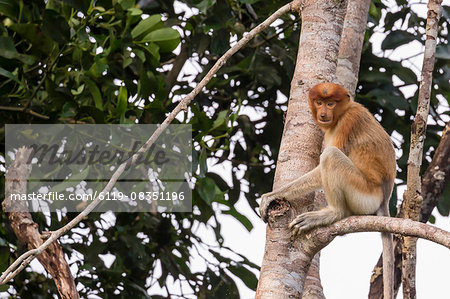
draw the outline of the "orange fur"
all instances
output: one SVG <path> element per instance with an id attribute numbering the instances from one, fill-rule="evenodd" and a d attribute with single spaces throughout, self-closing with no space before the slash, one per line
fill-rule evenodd
<path id="1" fill-rule="evenodd" d="M 360 171 L 365 180 L 354 180 L 353 186 L 359 191 L 366 193 L 372 193 L 382 189 L 382 185 L 388 182 L 392 186 L 396 173 L 395 153 L 389 136 L 367 109 L 360 104 L 353 101 L 345 88 L 339 85 L 331 83 L 321 83 L 313 87 L 309 92 L 308 101 L 314 120 L 317 124 L 325 133 L 325 144 L 334 146 L 341 150 L 355 165 Z M 318 111 L 314 102 L 318 100 L 325 102 L 334 101 L 335 105 L 333 111 L 325 111 L 328 117 L 332 112 L 332 122 L 328 125 L 320 122 L 320 112 L 328 109 L 325 108 Z M 383 194 L 384 198 L 388 194 Z"/>

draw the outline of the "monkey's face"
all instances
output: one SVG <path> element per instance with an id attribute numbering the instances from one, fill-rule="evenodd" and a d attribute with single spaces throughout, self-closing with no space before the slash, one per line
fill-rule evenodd
<path id="1" fill-rule="evenodd" d="M 351 100 L 350 94 L 343 86 L 332 83 L 321 83 L 312 87 L 308 95 L 308 102 L 315 121 L 322 129 L 328 129 L 334 127 L 342 114 L 346 109 Z"/>
<path id="2" fill-rule="evenodd" d="M 313 108 L 314 106 L 313 113 L 315 110 L 315 118 L 318 124 L 323 127 L 329 127 L 333 125 L 334 125 L 335 121 L 335 110 L 337 103 L 336 101 L 327 99 L 318 99 L 313 101 Z"/>

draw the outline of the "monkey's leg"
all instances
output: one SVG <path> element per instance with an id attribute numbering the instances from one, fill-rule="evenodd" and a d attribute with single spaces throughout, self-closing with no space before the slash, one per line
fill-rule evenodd
<path id="1" fill-rule="evenodd" d="M 350 159 L 341 151 L 334 146 L 330 146 L 325 148 L 320 160 L 320 164 L 323 187 L 325 193 L 328 206 L 322 210 L 305 213 L 296 217 L 290 225 L 294 234 L 300 233 L 311 229 L 318 226 L 325 226 L 352 214 L 373 214 L 379 208 L 382 197 L 367 191 L 371 185 L 364 177 Z"/>
<path id="2" fill-rule="evenodd" d="M 270 203 L 276 199 L 284 199 L 289 201 L 299 197 L 302 195 L 318 190 L 322 187 L 320 167 L 316 167 L 316 168 L 304 175 L 279 189 L 273 191 L 262 195 L 261 203 L 259 208 L 261 217 L 263 220 L 267 222 L 267 213 Z"/>

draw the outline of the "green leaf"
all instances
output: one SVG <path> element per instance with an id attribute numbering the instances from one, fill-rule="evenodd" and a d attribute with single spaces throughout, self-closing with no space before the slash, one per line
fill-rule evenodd
<path id="1" fill-rule="evenodd" d="M 390 33 L 389 33 L 383 41 L 381 45 L 381 49 L 384 50 L 390 49 L 394 49 L 404 44 L 406 44 L 417 39 L 415 35 L 403 30 L 397 30 Z"/>
<path id="2" fill-rule="evenodd" d="M 35 60 L 32 56 L 27 55 L 18 53 L 12 41 L 9 37 L 4 36 L 0 36 L 0 56 L 1 56 L 8 59 L 17 59 L 28 65 L 29 65 L 33 64 Z"/>
<path id="3" fill-rule="evenodd" d="M 199 9 L 201 13 L 206 14 L 207 10 L 216 3 L 216 0 L 204 0 L 199 3 L 195 5 L 193 5 Z"/>
<path id="4" fill-rule="evenodd" d="M 204 177 L 206 178 L 199 179 L 197 183 L 198 192 L 200 196 L 203 200 L 209 204 L 214 200 L 216 192 L 216 186 L 214 180 L 208 177 Z"/>
<path id="5" fill-rule="evenodd" d="M 223 211 L 223 214 L 227 214 L 232 216 L 242 224 L 244 225 L 244 226 L 249 232 L 253 229 L 253 225 L 249 219 L 244 215 L 240 213 L 233 207 L 231 207 L 230 210 L 226 211 Z"/>
<path id="6" fill-rule="evenodd" d="M 147 100 L 151 93 L 151 81 L 145 69 L 142 69 L 139 76 L 138 89 L 138 95 L 142 98 Z"/>
<path id="7" fill-rule="evenodd" d="M 435 57 L 438 59 L 450 60 L 450 45 L 448 44 L 439 44 L 436 49 L 436 52 Z"/>
<path id="8" fill-rule="evenodd" d="M 440 214 L 444 216 L 449 216 L 450 212 L 450 186 L 447 186 L 444 190 L 443 194 L 441 196 L 441 200 L 438 201 L 437 207 Z"/>
<path id="9" fill-rule="evenodd" d="M 161 15 L 157 14 L 158 15 L 153 15 L 139 22 L 136 27 L 135 26 L 131 32 L 131 34 L 133 39 L 138 39 L 146 34 L 147 34 L 153 30 L 157 29 L 162 27 Z"/>
<path id="10" fill-rule="evenodd" d="M 417 77 L 416 75 L 411 69 L 403 67 L 398 67 L 400 68 L 395 68 L 394 74 L 396 75 L 403 81 L 407 84 L 413 84 L 417 83 Z"/>
<path id="11" fill-rule="evenodd" d="M 19 1 L 15 0 L 0 0 L 0 13 L 4 15 L 13 19 L 16 19 L 19 11 Z"/>
<path id="12" fill-rule="evenodd" d="M 6 77 L 13 80 L 21 85 L 22 85 L 22 81 L 21 83 L 16 76 L 10 72 L 6 70 L 1 67 L 0 68 L 0 76 Z"/>
<path id="13" fill-rule="evenodd" d="M 173 50 L 177 47 L 180 42 L 180 35 L 178 31 L 172 28 L 162 28 L 151 32 L 145 36 L 142 40 L 144 42 L 153 42 L 157 43 L 160 48 L 160 51 L 165 52 L 169 52 Z"/>
<path id="14" fill-rule="evenodd" d="M 5 285 L 1 285 L 0 288 L 0 292 L 6 292 L 9 288 L 10 287 L 9 284 L 3 284 Z M 5 265 L 4 269 L 5 267 L 5 270 L 8 265 Z"/>
<path id="15" fill-rule="evenodd" d="M 90 68 L 89 67 L 88 74 L 89 74 L 96 78 L 102 76 L 103 72 L 107 70 L 108 68 L 107 59 L 105 58 L 101 58 L 94 62 Z"/>
<path id="16" fill-rule="evenodd" d="M 85 85 L 83 84 L 82 84 L 78 86 L 76 90 L 74 89 L 71 90 L 72 95 L 80 95 L 84 90 Z"/>
<path id="17" fill-rule="evenodd" d="M 200 178 L 204 178 L 206 174 L 207 170 L 207 153 L 205 148 L 202 148 L 202 150 L 199 156 L 198 162 L 200 166 L 200 171 L 199 176 Z"/>
<path id="18" fill-rule="evenodd" d="M 8 59 L 13 59 L 17 57 L 18 53 L 12 41 L 9 37 L 4 36 L 0 36 L 0 56 L 1 56 Z"/>
<path id="19" fill-rule="evenodd" d="M 120 0 L 118 1 L 121 6 L 124 10 L 127 10 L 133 7 L 134 7 L 135 3 L 135 1 L 133 0 Z"/>
<path id="20" fill-rule="evenodd" d="M 228 268 L 229 271 L 238 277 L 244 282 L 247 287 L 253 290 L 256 290 L 256 285 L 257 287 L 258 280 L 255 274 L 242 265 L 240 264 L 235 265 L 230 265 Z"/>
<path id="21" fill-rule="evenodd" d="M 103 102 L 100 91 L 96 84 L 91 80 L 85 76 L 84 81 L 90 92 L 94 101 L 95 105 L 95 107 L 99 109 L 99 110 L 103 110 Z"/>
<path id="22" fill-rule="evenodd" d="M 145 50 L 153 56 L 158 63 L 160 60 L 160 52 L 159 54 L 160 47 L 155 43 L 149 43 L 148 46 L 145 47 Z"/>
<path id="23" fill-rule="evenodd" d="M 222 111 L 220 111 L 211 128 L 209 131 L 210 132 L 220 127 L 221 126 L 225 126 L 226 128 L 228 117 L 229 110 L 224 110 Z"/>
<path id="24" fill-rule="evenodd" d="M 134 7 L 129 9 L 128 9 L 130 17 L 131 16 L 138 16 L 142 15 L 143 11 L 141 9 L 135 8 Z"/>
<path id="25" fill-rule="evenodd" d="M 128 99 L 128 94 L 127 89 L 125 86 L 121 86 L 119 90 L 118 100 L 117 102 L 116 111 L 117 115 L 122 116 L 124 115 L 127 109 Z"/>
<path id="26" fill-rule="evenodd" d="M 59 44 L 62 45 L 66 43 L 70 40 L 70 28 L 66 20 L 57 12 L 53 10 L 48 9 L 44 11 L 43 20 L 42 31 Z"/>

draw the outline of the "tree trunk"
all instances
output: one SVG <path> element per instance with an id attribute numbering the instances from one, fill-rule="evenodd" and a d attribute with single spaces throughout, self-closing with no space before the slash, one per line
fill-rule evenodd
<path id="1" fill-rule="evenodd" d="M 16 158 L 9 168 L 6 175 L 5 194 L 5 199 L 2 204 L 4 210 L 7 214 L 12 228 L 20 243 L 26 245 L 29 250 L 39 247 L 43 242 L 43 237 L 38 230 L 38 226 L 33 220 L 31 215 L 28 211 L 27 207 L 22 201 L 14 201 L 8 200 L 11 194 L 26 194 L 27 186 L 27 180 L 31 171 L 31 165 L 26 163 L 31 153 L 31 149 L 20 148 L 16 154 Z M 66 260 L 61 245 L 57 242 L 53 242 L 42 254 L 37 257 L 39 261 L 53 278 L 61 298 L 74 299 L 79 298 L 75 282 L 71 274 L 70 268 Z"/>
<path id="2" fill-rule="evenodd" d="M 291 85 L 291 89 L 285 126 L 280 147 L 274 183 L 275 189 L 291 181 L 314 168 L 318 163 L 322 142 L 322 134 L 312 120 L 307 103 L 307 93 L 312 86 L 320 82 L 329 81 L 334 81 L 339 48 L 339 44 L 345 13 L 346 1 L 304 0 L 306 1 L 294 1 L 293 7 L 301 11 L 302 19 L 302 28 L 295 72 Z M 266 247 L 256 294 L 256 298 L 297 298 L 301 297 L 308 270 L 313 256 L 307 256 L 293 246 L 288 225 L 295 215 L 312 209 L 314 197 L 310 195 L 299 199 L 291 205 L 287 202 L 279 201 L 269 213 L 269 223 L 266 234 Z"/>

